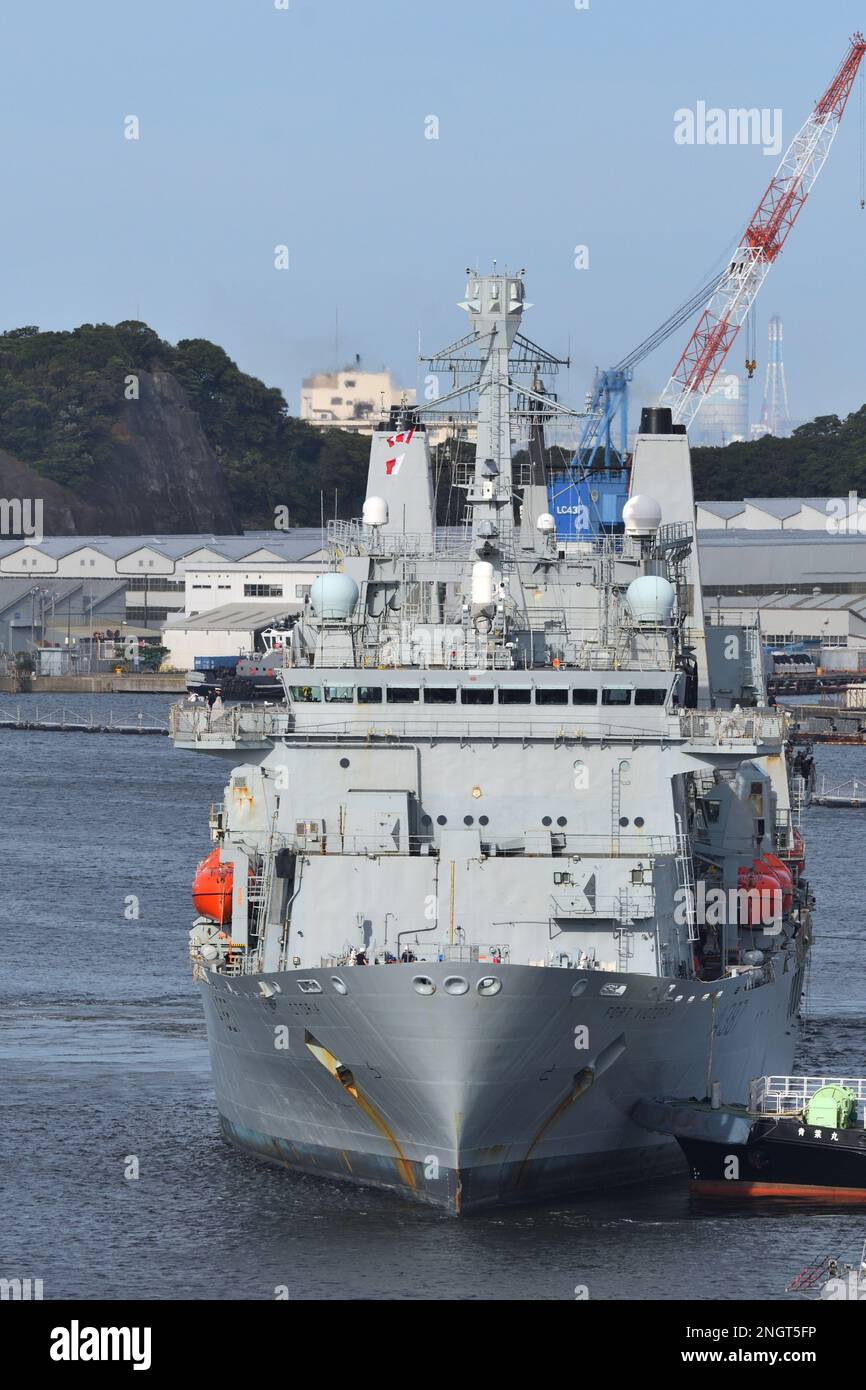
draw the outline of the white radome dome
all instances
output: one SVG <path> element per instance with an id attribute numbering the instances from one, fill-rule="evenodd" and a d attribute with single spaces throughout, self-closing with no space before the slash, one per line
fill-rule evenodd
<path id="1" fill-rule="evenodd" d="M 373 527 L 382 527 L 388 523 L 389 515 L 388 504 L 385 499 L 377 496 L 368 496 L 365 501 L 362 510 L 362 518 L 363 524 Z"/>
<path id="2" fill-rule="evenodd" d="M 655 499 L 646 495 L 634 494 L 625 504 L 622 512 L 625 534 L 632 536 L 651 536 L 658 530 L 662 516 L 661 507 Z"/>
<path id="3" fill-rule="evenodd" d="M 627 588 L 626 595 L 628 606 L 636 622 L 657 625 L 664 625 L 669 623 L 676 599 L 675 589 L 667 579 L 661 576 L 643 575 L 633 580 Z"/>
<path id="4" fill-rule="evenodd" d="M 548 512 L 539 515 L 536 524 L 537 530 L 542 533 L 547 534 L 554 532 L 556 523 L 553 515 Z"/>
<path id="5" fill-rule="evenodd" d="M 310 602 L 314 612 L 318 617 L 326 619 L 346 619 L 351 616 L 358 600 L 359 590 L 354 580 L 348 575 L 336 572 L 329 572 L 318 577 L 310 587 Z"/>

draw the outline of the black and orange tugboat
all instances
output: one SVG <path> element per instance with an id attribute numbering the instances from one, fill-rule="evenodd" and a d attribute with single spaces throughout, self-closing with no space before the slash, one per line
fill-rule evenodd
<path id="1" fill-rule="evenodd" d="M 723 1104 L 718 1094 L 704 1101 L 663 1098 L 638 1102 L 632 1116 L 647 1129 L 671 1135 L 677 1140 L 689 1166 L 691 1190 L 708 1196 L 795 1198 L 834 1203 L 866 1202 L 866 1128 L 864 1122 L 866 1079 L 789 1076 L 767 1076 L 751 1082 L 748 1106 Z"/>

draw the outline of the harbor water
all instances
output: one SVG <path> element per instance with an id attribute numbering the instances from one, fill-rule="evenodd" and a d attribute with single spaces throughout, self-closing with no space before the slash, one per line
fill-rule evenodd
<path id="1" fill-rule="evenodd" d="M 0 729 L 5 810 L 3 938 L 0 1149 L 4 1218 L 1 1277 L 42 1279 L 45 1298 L 374 1300 L 777 1299 L 797 1270 L 820 1254 L 858 1255 L 866 1223 L 856 1212 L 777 1202 L 716 1203 L 689 1195 L 684 1177 L 594 1196 L 455 1220 L 388 1195 L 293 1174 L 236 1152 L 218 1134 L 202 1011 L 186 957 L 194 866 L 208 850 L 207 808 L 221 796 L 228 763 L 174 750 L 167 738 Z M 816 933 L 797 1068 L 812 1075 L 866 1072 L 866 810 L 815 808 L 804 813 L 808 873 L 817 893 Z M 167 696 L 63 696 L 66 709 L 100 710 L 165 718 Z M 866 747 L 817 747 L 815 761 L 829 783 L 866 775 Z"/>

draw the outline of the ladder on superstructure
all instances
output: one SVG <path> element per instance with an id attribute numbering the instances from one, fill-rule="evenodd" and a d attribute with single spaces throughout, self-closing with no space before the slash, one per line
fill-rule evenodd
<path id="1" fill-rule="evenodd" d="M 696 890 L 692 852 L 688 836 L 685 832 L 681 814 L 676 814 L 676 854 L 675 858 L 678 890 L 685 907 L 688 932 L 688 941 L 692 943 L 698 940 L 698 935 L 696 916 Z"/>
<path id="2" fill-rule="evenodd" d="M 616 857 L 620 856 L 621 842 L 621 828 L 620 823 L 621 801 L 621 768 L 618 760 L 611 771 L 612 784 L 611 791 L 611 856 Z"/>
<path id="3" fill-rule="evenodd" d="M 617 898 L 617 911 L 618 925 L 616 929 L 617 939 L 617 964 L 619 973 L 627 973 L 630 958 L 634 955 L 632 926 L 626 924 L 634 922 L 629 899 L 629 891 L 627 887 L 618 889 Z"/>
<path id="4" fill-rule="evenodd" d="M 272 823 L 263 857 L 264 867 L 259 869 L 249 880 L 247 899 L 248 905 L 252 910 L 251 923 L 256 940 L 255 955 L 261 960 L 275 873 L 275 852 L 274 841 L 276 836 L 277 808 L 275 807 L 272 818 Z M 260 865 L 263 858 L 260 854 Z"/>

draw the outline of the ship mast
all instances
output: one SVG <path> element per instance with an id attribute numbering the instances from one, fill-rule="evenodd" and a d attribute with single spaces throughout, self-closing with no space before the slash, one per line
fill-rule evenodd
<path id="1" fill-rule="evenodd" d="M 459 306 L 466 311 L 475 335 L 480 364 L 478 380 L 477 440 L 474 474 L 467 493 L 472 519 L 472 547 L 474 554 L 487 560 L 494 566 L 494 578 L 501 581 L 503 569 L 503 546 L 512 527 L 511 515 L 512 491 L 511 467 L 512 449 L 509 368 L 509 355 L 520 325 L 524 304 L 523 283 L 519 278 L 495 273 L 489 276 L 473 276 L 468 283 L 466 298 Z"/>

